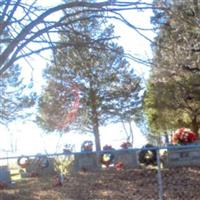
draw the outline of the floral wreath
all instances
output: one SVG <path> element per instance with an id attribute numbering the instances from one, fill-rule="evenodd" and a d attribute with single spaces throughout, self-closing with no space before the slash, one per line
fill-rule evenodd
<path id="1" fill-rule="evenodd" d="M 84 141 L 82 145 L 81 146 L 81 151 L 84 152 L 89 152 L 93 151 L 93 142 L 89 140 L 90 141 Z"/>
<path id="2" fill-rule="evenodd" d="M 25 156 L 22 156 L 18 158 L 17 163 L 21 168 L 26 168 L 30 163 L 29 157 Z M 24 161 L 22 161 L 23 159 Z M 26 160 L 24 160 L 24 159 L 25 159 Z"/>
<path id="3" fill-rule="evenodd" d="M 40 168 L 48 168 L 49 166 L 49 161 L 47 156 L 44 156 L 40 155 L 35 159 L 37 160 L 37 164 L 38 164 Z"/>
<path id="4" fill-rule="evenodd" d="M 110 145 L 106 145 L 103 147 L 103 151 L 104 151 L 100 156 L 100 160 L 101 164 L 105 165 L 107 168 L 113 163 L 115 157 L 113 152 L 110 151 L 116 150 Z"/>
<path id="5" fill-rule="evenodd" d="M 73 146 L 69 144 L 65 144 L 67 145 L 64 145 L 63 153 L 66 154 L 71 154 L 72 152 Z"/>
<path id="6" fill-rule="evenodd" d="M 132 145 L 131 143 L 127 141 L 128 142 L 124 142 L 119 146 L 123 149 L 127 149 L 133 146 Z"/>
<path id="7" fill-rule="evenodd" d="M 197 140 L 198 138 L 197 134 L 190 130 L 191 129 L 185 128 L 179 128 L 179 129 L 175 131 L 172 135 L 172 143 L 175 144 L 185 144 L 183 145 L 191 143 Z"/>
<path id="8" fill-rule="evenodd" d="M 143 148 L 139 153 L 139 162 L 144 164 L 147 165 L 152 165 L 156 164 L 157 158 L 157 153 L 155 149 L 147 149 L 145 148 L 153 147 L 154 147 L 154 146 L 150 144 L 146 144 Z"/>

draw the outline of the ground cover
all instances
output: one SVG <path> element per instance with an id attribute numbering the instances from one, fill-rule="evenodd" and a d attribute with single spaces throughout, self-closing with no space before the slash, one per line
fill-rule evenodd
<path id="1" fill-rule="evenodd" d="M 120 200 L 124 199 L 131 200 L 157 200 L 158 198 L 157 169 L 153 168 L 146 169 L 145 168 L 117 171 L 113 169 L 106 169 L 100 172 L 82 172 L 72 175 L 66 175 L 63 186 L 59 187 L 54 187 L 53 185 L 54 177 L 44 177 L 26 178 L 16 182 L 16 184 L 13 188 L 2 190 L 0 192 L 0 200 L 96 200 Z M 190 168 L 180 167 L 182 168 L 162 169 L 162 178 L 163 184 L 164 200 L 195 200 L 199 199 L 200 193 L 199 186 L 200 188 L 200 168 L 194 167 Z"/>

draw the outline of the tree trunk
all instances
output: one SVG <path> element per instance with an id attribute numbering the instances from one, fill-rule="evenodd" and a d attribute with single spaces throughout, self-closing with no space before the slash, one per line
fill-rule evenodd
<path id="1" fill-rule="evenodd" d="M 93 133 L 95 138 L 96 154 L 97 161 L 97 165 L 100 170 L 101 166 L 100 157 L 101 151 L 101 145 L 100 141 L 99 126 L 99 121 L 97 109 L 98 107 L 97 108 L 97 103 L 96 99 L 97 99 L 95 90 L 91 87 L 90 88 L 90 97 L 91 101 L 92 117 L 92 121 Z"/>
<path id="2" fill-rule="evenodd" d="M 132 125 L 130 120 L 128 120 L 129 127 L 130 135 L 129 134 L 130 138 L 130 143 L 133 144 L 134 139 L 133 132 Z"/>
<path id="3" fill-rule="evenodd" d="M 169 142 L 169 136 L 165 131 L 164 135 L 165 139 L 165 144 L 167 144 L 168 146 Z"/>
<path id="4" fill-rule="evenodd" d="M 100 138 L 99 131 L 98 127 L 95 125 L 94 124 L 93 129 L 95 138 L 96 152 L 99 154 L 101 150 Z"/>
<path id="5" fill-rule="evenodd" d="M 198 134 L 199 127 L 198 126 L 197 117 L 195 114 L 192 119 L 192 128 L 191 128 L 193 132 L 197 133 Z"/>
<path id="6" fill-rule="evenodd" d="M 195 16 L 198 17 L 199 15 L 199 9 L 198 0 L 193 0 L 194 10 L 195 12 Z"/>
<path id="7" fill-rule="evenodd" d="M 95 139 L 96 151 L 98 154 L 101 150 L 100 138 L 99 129 L 98 118 L 96 110 L 94 109 L 92 112 L 93 118 L 92 116 L 93 120 L 92 118 L 93 124 L 93 131 Z"/>
<path id="8" fill-rule="evenodd" d="M 126 128 L 125 123 L 122 118 L 121 121 L 124 131 L 126 135 L 127 140 L 129 141 L 130 136 Z"/>
<path id="9" fill-rule="evenodd" d="M 90 90 L 90 95 L 91 101 L 92 117 L 92 121 L 93 131 L 95 139 L 96 150 L 97 154 L 99 154 L 101 150 L 100 136 L 99 131 L 99 122 L 97 108 L 96 93 L 91 87 Z"/>
<path id="10" fill-rule="evenodd" d="M 128 142 L 131 142 L 129 143 L 133 144 L 133 138 L 134 140 L 133 135 L 133 131 L 132 127 L 131 122 L 130 120 L 127 120 L 127 122 L 129 126 L 129 133 L 126 128 L 125 123 L 122 118 L 121 121 L 121 122 L 123 126 L 123 128 L 126 134 L 127 138 L 126 138 Z"/>

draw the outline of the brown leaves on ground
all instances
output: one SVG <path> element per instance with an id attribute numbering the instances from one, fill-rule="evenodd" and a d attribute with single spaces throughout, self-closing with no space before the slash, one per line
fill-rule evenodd
<path id="1" fill-rule="evenodd" d="M 62 187 L 53 187 L 53 177 L 45 177 L 28 178 L 18 182 L 14 188 L 0 191 L 0 200 L 96 200 L 120 200 L 124 199 L 131 200 L 155 200 L 159 199 L 158 196 L 157 169 L 137 169 L 117 171 L 113 169 L 107 169 L 100 172 L 83 172 L 76 174 L 66 176 Z M 164 200 L 195 200 L 199 199 L 200 193 L 199 186 L 200 188 L 200 168 L 177 168 L 173 169 L 162 169 L 162 176 L 164 196 Z"/>

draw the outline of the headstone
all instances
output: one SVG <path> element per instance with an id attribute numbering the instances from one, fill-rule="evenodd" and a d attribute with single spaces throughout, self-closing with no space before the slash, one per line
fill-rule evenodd
<path id="1" fill-rule="evenodd" d="M 120 150 L 115 152 L 115 156 L 114 160 L 115 164 L 117 162 L 121 162 L 123 163 L 125 168 L 132 168 L 139 167 L 139 163 L 138 160 L 137 151 L 131 151 L 127 149 L 128 150 Z"/>
<path id="2" fill-rule="evenodd" d="M 88 171 L 96 171 L 98 170 L 98 166 L 96 154 L 95 152 L 86 152 L 88 153 L 76 154 L 74 156 L 74 160 L 73 171 L 76 172 L 83 170 Z"/>
<path id="3" fill-rule="evenodd" d="M 39 176 L 54 175 L 55 173 L 55 159 L 53 158 L 48 158 L 48 164 L 46 168 L 45 165 L 47 160 L 45 160 L 41 162 L 37 159 L 39 158 L 35 158 L 30 160 L 30 164 L 26 167 L 26 172 L 29 173 L 33 173 L 33 172 L 39 175 Z M 45 163 L 42 163 L 43 162 Z"/>
<path id="4" fill-rule="evenodd" d="M 184 149 L 168 150 L 167 161 L 166 163 L 167 167 L 190 166 L 200 166 L 200 149 L 198 148 L 193 148 L 189 149 Z"/>
<path id="5" fill-rule="evenodd" d="M 10 184 L 11 182 L 11 178 L 10 171 L 8 167 L 9 166 L 0 166 L 0 183 Z"/>

